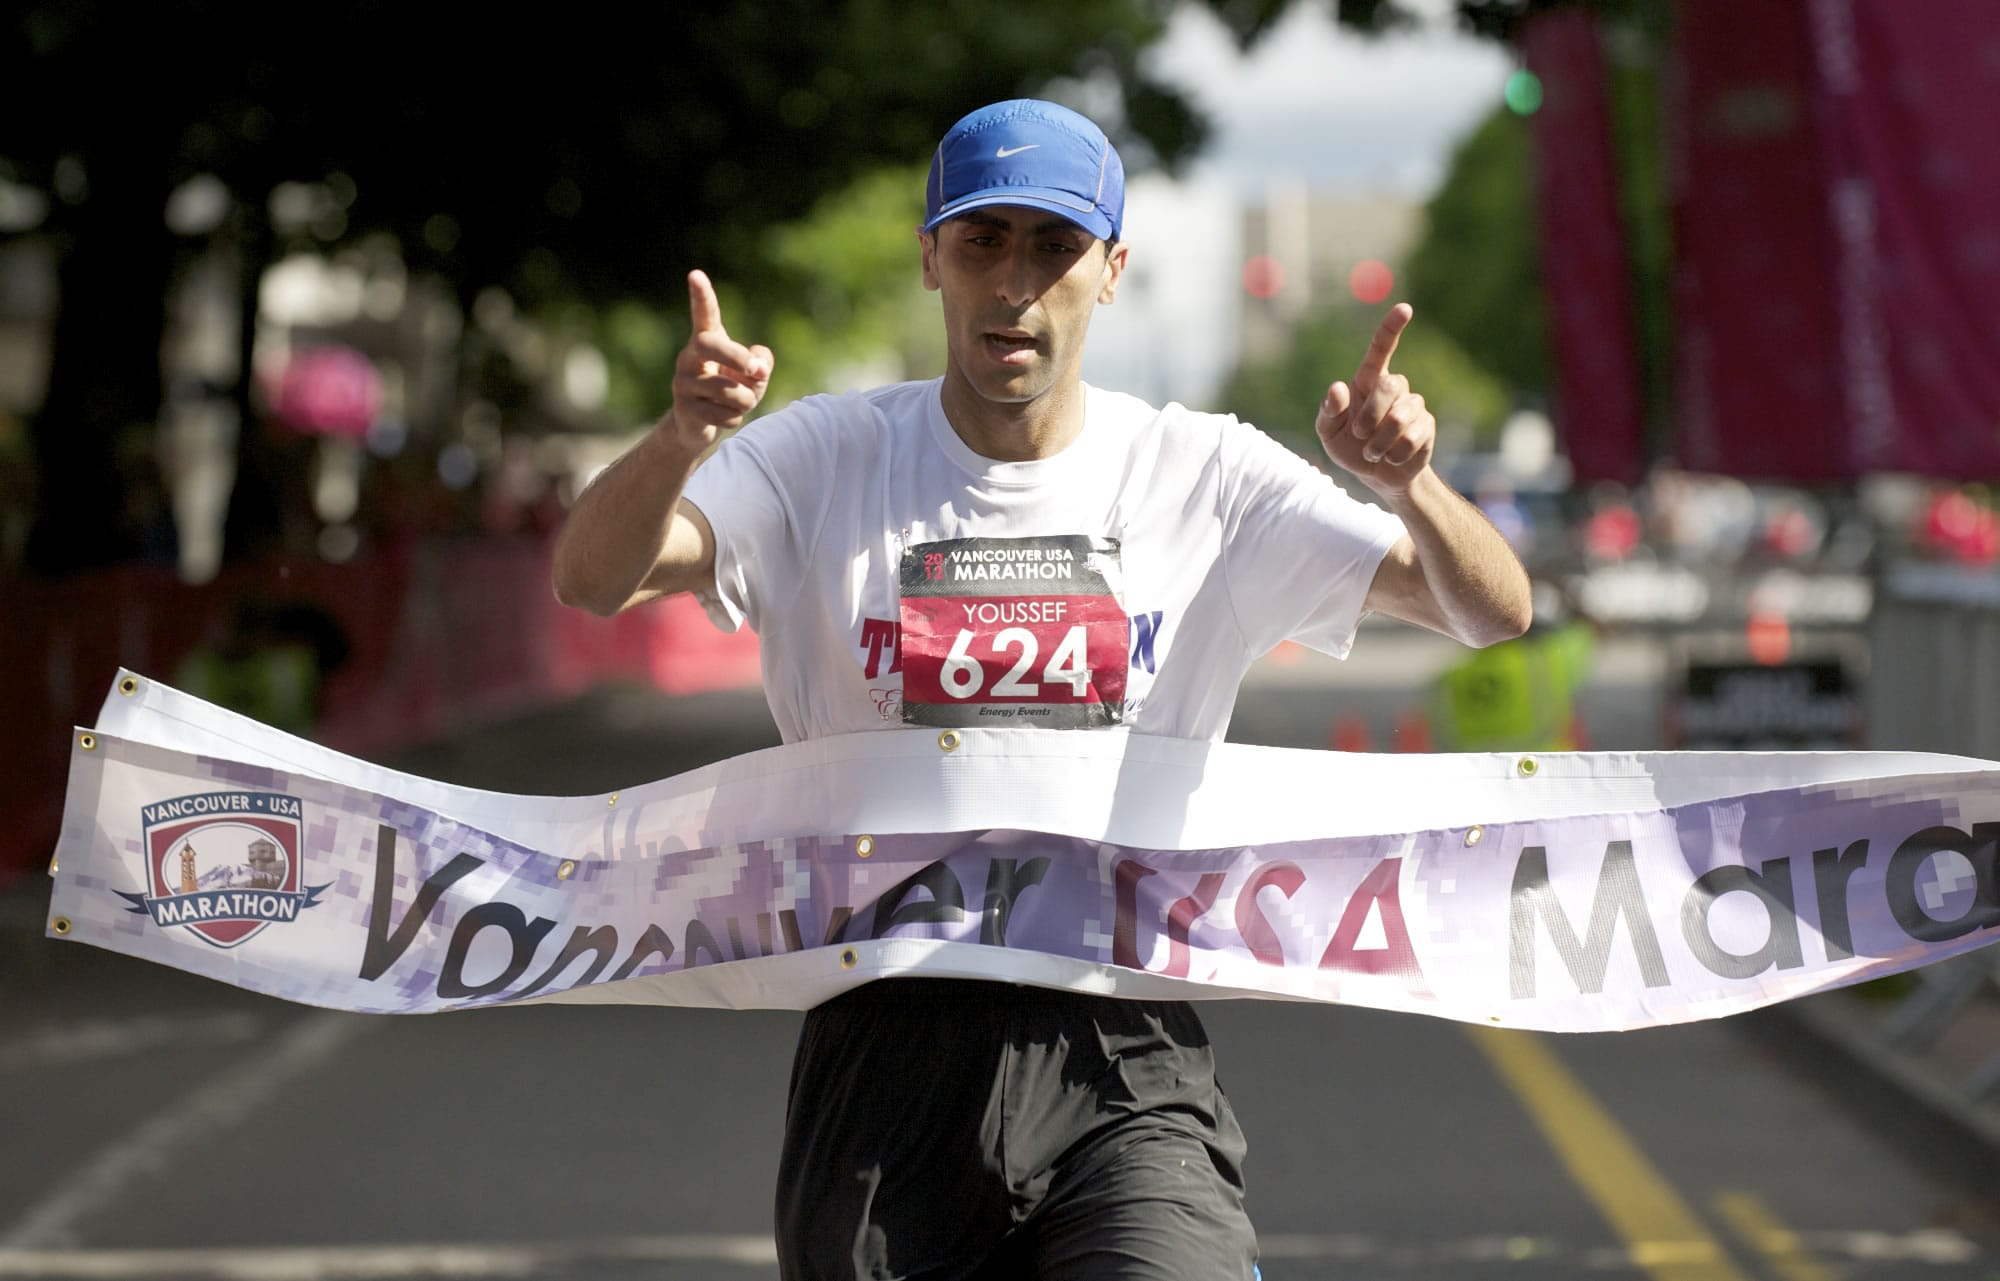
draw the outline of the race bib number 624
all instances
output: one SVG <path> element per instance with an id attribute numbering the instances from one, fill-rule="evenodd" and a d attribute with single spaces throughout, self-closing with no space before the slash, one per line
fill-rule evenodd
<path id="1" fill-rule="evenodd" d="M 1026 538 L 981 538 L 948 540 L 909 547 L 901 564 L 901 641 L 904 721 L 933 726 L 1027 725 L 1062 728 L 1104 727 L 1122 721 L 1129 623 L 1111 584 L 1117 575 L 1119 547 L 1115 541 L 1078 535 Z"/>

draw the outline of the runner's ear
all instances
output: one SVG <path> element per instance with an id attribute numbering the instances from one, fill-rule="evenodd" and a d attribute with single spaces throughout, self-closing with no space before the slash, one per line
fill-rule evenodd
<path id="1" fill-rule="evenodd" d="M 936 236 L 919 228 L 917 234 L 920 250 L 921 277 L 924 288 L 929 291 L 937 291 L 939 287 L 935 263 L 936 247 Z"/>
<path id="2" fill-rule="evenodd" d="M 1109 304 L 1114 301 L 1118 285 L 1128 261 L 1129 246 L 1115 239 L 1105 242 L 1106 254 L 1103 278 L 1098 299 L 1101 304 Z"/>

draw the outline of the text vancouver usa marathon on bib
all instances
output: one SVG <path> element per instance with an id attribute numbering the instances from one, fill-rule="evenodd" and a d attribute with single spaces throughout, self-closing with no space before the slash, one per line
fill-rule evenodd
<path id="1" fill-rule="evenodd" d="M 1123 718 L 1127 666 L 1128 620 L 1114 587 L 1119 575 L 1119 542 L 1080 534 L 1037 537 L 955 539 L 912 545 L 902 555 L 900 596 L 904 722 L 945 727 L 1027 725 L 1048 728 L 1091 728 L 1119 724 Z"/>

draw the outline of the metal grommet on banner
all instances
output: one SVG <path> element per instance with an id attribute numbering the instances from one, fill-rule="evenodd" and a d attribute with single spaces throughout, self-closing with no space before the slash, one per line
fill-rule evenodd
<path id="1" fill-rule="evenodd" d="M 121 694 L 128 696 L 135 694 L 138 688 L 138 682 L 135 677 L 128 675 L 119 680 L 118 689 Z"/>
<path id="2" fill-rule="evenodd" d="M 858 955 L 854 948 L 845 948 L 840 955 L 840 963 L 843 969 L 853 969 L 858 963 Z"/>
<path id="3" fill-rule="evenodd" d="M 961 744 L 961 735 L 955 730 L 945 730 L 938 736 L 938 745 L 943 752 L 949 753 L 955 751 Z"/>
<path id="4" fill-rule="evenodd" d="M 568 880 L 574 875 L 576 868 L 575 861 L 566 859 L 561 862 L 556 873 L 559 880 Z"/>
<path id="5" fill-rule="evenodd" d="M 47 870 L 47 874 L 52 877 L 57 875 L 59 871 L 59 854 L 52 856 Z"/>
<path id="6" fill-rule="evenodd" d="M 856 838 L 855 849 L 858 856 L 865 859 L 871 856 L 874 850 L 875 843 L 873 836 L 863 835 Z"/>
<path id="7" fill-rule="evenodd" d="M 615 807 L 619 798 L 619 794 L 615 792 L 609 795 L 607 802 L 607 807 Z"/>
<path id="8" fill-rule="evenodd" d="M 78 743 L 82 750 L 87 751 L 95 750 L 98 742 L 93 734 L 86 732 L 79 735 Z"/>
<path id="9" fill-rule="evenodd" d="M 71 921 L 66 917 L 58 916 L 52 919 L 51 926 L 53 932 L 59 936 L 66 936 L 72 929 Z"/>
<path id="10" fill-rule="evenodd" d="M 1463 843 L 1468 847 L 1476 845 L 1483 839 L 1483 826 L 1475 825 L 1467 830 Z"/>
<path id="11" fill-rule="evenodd" d="M 1538 771 L 1539 766 L 1537 760 L 1531 757 L 1522 757 L 1517 763 L 1516 768 L 1519 775 L 1525 778 L 1533 777 Z"/>

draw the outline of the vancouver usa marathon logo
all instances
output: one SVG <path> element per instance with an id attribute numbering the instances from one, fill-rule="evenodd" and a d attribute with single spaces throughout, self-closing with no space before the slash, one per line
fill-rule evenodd
<path id="1" fill-rule="evenodd" d="M 162 801 L 142 807 L 148 893 L 118 892 L 135 913 L 147 913 L 159 926 L 184 926 L 216 947 L 235 948 L 271 924 L 292 922 L 300 911 L 315 906 L 326 885 L 302 887 L 301 850 L 302 809 L 299 799 L 287 795 L 250 792 L 211 792 Z"/>

